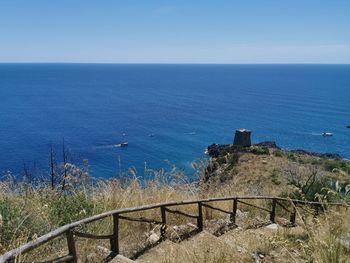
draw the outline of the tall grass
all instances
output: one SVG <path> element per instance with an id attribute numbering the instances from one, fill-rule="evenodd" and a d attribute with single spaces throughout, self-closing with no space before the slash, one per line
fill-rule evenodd
<path id="1" fill-rule="evenodd" d="M 243 184 L 237 177 L 223 181 L 215 177 L 210 180 L 202 180 L 206 173 L 207 163 L 199 162 L 193 165 L 196 171 L 197 181 L 190 180 L 183 172 L 173 167 L 168 173 L 164 170 L 155 171 L 145 168 L 144 173 L 140 178 L 135 170 L 131 169 L 125 174 L 120 174 L 118 178 L 104 179 L 96 179 L 90 178 L 87 172 L 68 163 L 64 166 L 65 178 L 65 186 L 63 190 L 59 181 L 56 188 L 49 182 L 32 183 L 27 181 L 19 182 L 10 176 L 6 180 L 0 181 L 0 254 L 38 237 L 62 225 L 90 216 L 114 209 L 138 206 L 146 204 L 233 195 L 252 195 L 257 194 L 250 189 L 258 189 L 260 184 L 266 184 L 265 179 L 259 179 L 258 184 L 248 181 Z M 309 262 L 347 262 L 349 251 L 339 241 L 349 229 L 349 213 L 331 214 L 327 213 L 317 221 L 311 219 L 312 225 L 304 223 L 305 215 L 301 216 L 299 221 L 303 224 L 303 234 L 298 238 L 292 238 L 287 235 L 280 235 L 278 239 L 270 241 L 289 252 Z M 147 233 L 159 233 L 159 227 L 154 225 L 126 222 L 122 221 L 120 227 L 121 249 L 124 255 L 131 255 L 147 242 Z M 193 253 L 183 254 L 184 262 L 231 262 L 238 257 L 227 252 L 227 247 L 212 249 L 209 243 L 196 248 Z M 106 255 L 109 245 L 108 241 L 97 241 L 78 238 L 77 243 L 78 252 L 82 257 L 82 262 L 100 262 Z M 18 261 L 39 260 L 48 259 L 42 255 L 60 256 L 66 254 L 66 243 L 64 238 L 58 238 L 44 246 L 39 247 L 32 252 L 21 257 Z M 252 235 L 243 235 L 241 243 L 251 244 L 247 248 L 248 254 L 240 255 L 240 262 L 249 262 L 252 258 L 252 253 L 259 249 L 268 251 L 275 248 L 267 242 L 256 241 L 254 231 Z M 110 217 L 83 227 L 82 231 L 97 234 L 111 234 L 112 224 Z M 263 222 L 269 216 L 248 207 L 241 206 L 250 215 L 240 220 L 248 224 L 251 218 L 260 218 Z M 151 210 L 132 214 L 135 216 L 142 216 L 160 220 L 159 211 Z M 205 220 L 218 219 L 224 216 L 218 212 L 204 209 Z M 254 181 L 255 172 L 260 172 L 250 163 L 247 169 L 247 175 L 242 177 Z M 169 216 L 169 223 L 179 225 L 189 222 L 182 217 Z M 195 214 L 198 209 L 194 206 L 181 207 L 182 211 Z M 214 205 L 226 210 L 232 210 L 232 203 L 222 203 Z M 226 162 L 232 173 L 230 165 L 237 166 L 239 160 L 227 158 Z M 271 184 L 269 193 L 282 192 L 283 187 L 274 188 L 276 184 Z M 309 176 L 298 173 L 297 182 L 304 182 Z M 273 178 L 280 180 L 283 178 L 275 172 Z M 163 262 L 176 262 L 174 258 Z M 260 167 L 266 167 L 263 162 Z M 317 189 L 323 189 L 320 185 Z"/>
<path id="2" fill-rule="evenodd" d="M 138 178 L 135 172 L 131 170 L 121 179 L 112 178 L 107 180 L 103 179 L 94 180 L 88 177 L 80 180 L 68 173 L 66 180 L 66 188 L 63 192 L 59 186 L 53 189 L 49 183 L 34 184 L 15 181 L 12 177 L 0 182 L 0 255 L 5 252 L 63 225 L 90 216 L 114 209 L 138 206 L 145 204 L 197 198 L 200 194 L 196 183 L 192 183 L 184 176 L 183 172 L 174 169 L 169 172 L 147 170 L 148 178 L 153 178 L 145 180 Z M 110 220 L 103 220 L 89 225 L 89 231 L 97 234 L 102 233 L 109 234 L 112 228 Z M 60 242 L 54 242 L 43 248 L 52 252 L 54 248 L 59 255 L 61 250 L 65 250 L 64 240 Z M 121 227 L 122 231 L 121 236 L 128 236 L 127 229 L 122 223 Z M 148 218 L 156 218 L 160 216 L 154 212 L 149 210 Z M 143 226 L 138 228 L 141 235 L 150 230 Z M 38 248 L 30 257 L 35 257 L 43 252 Z"/>
<path id="3" fill-rule="evenodd" d="M 300 226 L 295 229 L 286 229 L 280 233 L 278 244 L 282 245 L 288 251 L 297 255 L 299 259 L 308 262 L 331 263 L 341 263 L 350 262 L 350 212 L 345 208 L 334 208 L 327 210 L 327 212 L 320 215 L 316 218 L 311 216 L 306 219 L 305 215 L 301 215 L 300 210 L 298 212 L 300 220 L 299 222 Z"/>

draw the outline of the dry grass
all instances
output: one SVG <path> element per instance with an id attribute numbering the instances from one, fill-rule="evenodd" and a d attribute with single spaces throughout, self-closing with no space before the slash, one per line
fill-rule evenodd
<path id="1" fill-rule="evenodd" d="M 60 189 L 52 189 L 46 184 L 34 186 L 9 180 L 0 182 L 0 254 L 50 231 L 61 225 L 102 212 L 120 208 L 132 207 L 148 204 L 182 200 L 235 195 L 277 195 L 294 190 L 286 183 L 293 175 L 298 180 L 305 180 L 316 167 L 320 173 L 330 173 L 314 164 L 309 164 L 315 160 L 298 161 L 275 155 L 256 155 L 247 153 L 240 157 L 238 164 L 231 170 L 220 170 L 219 174 L 225 172 L 228 180 L 223 183 L 214 178 L 205 184 L 191 183 L 183 173 L 174 169 L 170 173 L 149 171 L 147 178 L 153 179 L 144 181 L 139 179 L 132 169 L 128 176 L 129 180 L 118 180 L 114 179 L 93 181 L 89 178 L 70 183 L 64 194 Z M 167 258 L 160 262 L 181 262 L 199 262 L 252 262 L 252 254 L 260 252 L 266 256 L 265 262 L 302 262 L 300 260 L 307 262 L 346 262 L 350 252 L 340 245 L 339 241 L 350 227 L 349 213 L 338 211 L 328 213 L 316 220 L 300 211 L 298 221 L 303 227 L 300 233 L 293 233 L 288 230 L 280 230 L 277 235 L 269 236 L 255 232 L 260 230 L 243 231 L 239 232 L 242 249 L 228 250 L 227 245 L 215 245 L 209 240 L 199 243 L 177 257 Z M 135 253 L 147 240 L 147 233 L 154 232 L 159 234 L 159 226 L 122 221 L 120 226 L 121 248 L 123 254 L 129 256 Z M 78 252 L 83 262 L 100 262 L 105 255 L 110 243 L 106 241 L 95 241 L 79 238 L 77 242 Z M 66 254 L 66 242 L 64 238 L 59 238 L 19 258 L 17 262 L 48 259 L 46 255 L 53 257 Z M 257 218 L 265 222 L 269 214 L 241 205 L 246 213 L 238 222 L 247 225 L 253 225 Z M 112 227 L 111 218 L 87 225 L 81 230 L 95 234 L 110 234 Z M 157 209 L 132 214 L 133 217 L 141 216 L 160 220 L 160 213 Z M 225 217 L 221 213 L 204 208 L 205 220 L 219 219 Z M 174 225 L 181 225 L 189 222 L 185 217 L 169 215 L 169 224 Z M 181 211 L 193 214 L 197 213 L 197 207 L 189 205 L 181 207 Z M 232 202 L 221 202 L 214 205 L 226 210 L 232 210 Z M 203 164 L 199 164 L 197 173 L 200 177 L 203 172 Z M 267 204 L 257 200 L 255 204 L 269 208 Z M 266 261 L 272 257 L 276 261 Z"/>
<path id="2" fill-rule="evenodd" d="M 341 209 L 336 209 L 322 215 L 316 219 L 311 216 L 306 220 L 306 215 L 299 213 L 299 217 L 300 226 L 292 228 L 285 228 L 281 227 L 276 231 L 265 228 L 251 229 L 236 228 L 217 238 L 208 235 L 203 237 L 196 236 L 192 240 L 184 241 L 180 248 L 177 248 L 177 255 L 165 253 L 155 261 L 149 262 L 162 262 L 166 263 L 185 262 L 194 263 L 205 262 L 210 263 L 223 262 L 282 262 L 286 263 L 295 262 L 341 263 L 350 262 L 350 249 L 343 245 L 346 236 L 349 240 L 350 235 L 349 220 L 349 212 Z"/>
<path id="3" fill-rule="evenodd" d="M 299 215 L 300 219 L 299 222 L 300 226 L 296 228 L 286 229 L 279 233 L 279 236 L 275 237 L 274 242 L 279 245 L 283 246 L 285 250 L 296 258 L 302 259 L 306 262 L 334 263 L 339 262 L 350 262 L 350 248 L 349 243 L 346 246 L 346 242 L 349 242 L 350 233 L 350 213 L 344 208 L 340 209 L 330 209 L 325 213 L 316 218 L 310 217 L 306 219 L 304 214 L 302 221 L 300 213 Z"/>
<path id="4" fill-rule="evenodd" d="M 88 182 L 70 189 L 68 193 L 63 194 L 59 189 L 51 190 L 48 185 L 33 186 L 26 184 L 14 184 L 12 180 L 0 182 L 0 254 L 9 250 L 50 231 L 59 226 L 89 216 L 114 209 L 139 206 L 145 204 L 157 203 L 178 200 L 198 198 L 199 192 L 193 184 L 187 184 L 180 187 L 175 183 L 164 183 L 164 178 L 170 176 L 156 174 L 155 179 L 148 182 L 143 187 L 136 177 L 128 182 L 122 184 L 120 180 L 100 180 L 94 183 Z M 151 230 L 146 224 L 137 224 L 133 228 L 127 227 L 122 222 L 121 227 L 122 242 L 127 236 L 126 244 L 138 244 L 145 232 Z M 36 249 L 33 254 L 28 254 L 31 259 L 39 255 L 45 255 L 49 253 L 53 255 L 60 255 L 65 248 L 64 240 L 55 240 L 46 246 Z M 112 228 L 110 218 L 90 224 L 85 231 L 100 234 L 109 234 Z M 144 217 L 159 219 L 159 211 L 150 210 L 142 213 Z M 78 241 L 78 247 L 83 247 L 87 251 L 91 251 L 91 246 L 95 246 L 94 242 Z M 176 171 L 171 176 L 178 177 L 183 176 Z M 134 213 L 135 217 L 141 213 Z M 86 252 L 81 251 L 84 255 Z"/>

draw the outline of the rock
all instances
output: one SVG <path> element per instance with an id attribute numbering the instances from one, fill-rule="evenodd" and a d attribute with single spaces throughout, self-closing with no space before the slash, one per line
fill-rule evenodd
<path id="1" fill-rule="evenodd" d="M 243 212 L 239 209 L 237 209 L 236 212 L 236 217 L 247 217 L 248 212 Z"/>
<path id="2" fill-rule="evenodd" d="M 229 218 L 230 220 L 230 215 L 228 215 L 227 219 L 220 219 L 216 220 L 216 224 L 220 225 L 224 225 L 228 223 L 226 222 L 230 222 Z"/>
<path id="3" fill-rule="evenodd" d="M 277 146 L 276 142 L 272 141 L 265 141 L 263 142 L 258 143 L 253 145 L 255 146 L 264 147 L 276 149 L 282 149 L 278 146 Z"/>
<path id="4" fill-rule="evenodd" d="M 101 258 L 105 258 L 109 256 L 111 252 L 108 248 L 98 245 L 98 247 L 97 245 L 95 250 L 94 248 L 94 252 L 89 253 L 85 255 L 85 261 L 83 262 L 100 262 Z"/>
<path id="5" fill-rule="evenodd" d="M 255 252 L 257 253 L 253 254 L 254 260 L 256 263 L 261 262 L 265 262 L 262 260 L 266 257 L 265 256 L 262 252 Z"/>
<path id="6" fill-rule="evenodd" d="M 230 146 L 231 145 L 225 144 L 213 144 L 207 147 L 208 153 L 209 156 L 215 158 L 221 155 L 222 152 L 227 150 Z"/>
<path id="7" fill-rule="evenodd" d="M 235 135 L 233 145 L 237 146 L 250 147 L 251 145 L 251 131 L 246 129 L 237 129 L 235 133 Z"/>
<path id="8" fill-rule="evenodd" d="M 270 224 L 266 226 L 265 225 L 265 229 L 274 230 L 272 231 L 277 231 L 279 227 L 277 224 L 273 223 L 271 224 Z"/>
<path id="9" fill-rule="evenodd" d="M 245 145 L 250 146 L 249 142 L 250 140 L 250 136 L 249 134 L 249 139 L 247 139 L 247 143 L 244 143 L 237 142 L 237 144 L 234 141 L 234 145 L 224 144 L 212 144 L 207 147 L 209 157 L 216 158 L 221 155 L 225 155 L 230 152 L 246 152 L 246 150 L 238 147 L 231 147 L 235 145 L 243 146 L 239 144 L 243 144 L 242 143 Z M 318 157 L 323 158 L 334 159 L 339 160 L 343 158 L 338 154 L 332 153 L 322 153 L 312 152 L 300 149 L 295 149 L 297 150 L 284 151 L 299 154 L 309 155 Z M 257 143 L 252 146 L 271 148 L 275 149 L 282 150 L 274 141 L 266 141 L 258 143 Z M 237 139 L 239 141 L 242 139 Z M 235 139 L 236 141 L 236 136 L 235 135 Z M 238 135 L 241 136 L 243 135 Z"/>
<path id="10" fill-rule="evenodd" d="M 136 262 L 132 260 L 121 255 L 117 255 L 112 261 L 109 262 L 112 263 L 129 263 Z"/>
<path id="11" fill-rule="evenodd" d="M 150 235 L 149 236 L 147 240 L 148 243 L 153 244 L 154 244 L 158 242 L 160 238 L 159 235 L 155 234 L 157 233 L 153 233 Z"/>
<path id="12" fill-rule="evenodd" d="M 187 223 L 186 225 L 193 228 L 197 228 L 197 226 L 192 223 Z"/>
<path id="13" fill-rule="evenodd" d="M 108 248 L 98 245 L 97 248 L 100 252 L 107 254 L 110 254 L 111 252 Z"/>

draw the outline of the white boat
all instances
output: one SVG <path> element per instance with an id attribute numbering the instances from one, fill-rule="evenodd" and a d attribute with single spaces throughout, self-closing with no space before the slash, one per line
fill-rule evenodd
<path id="1" fill-rule="evenodd" d="M 120 143 L 113 146 L 117 147 L 127 147 L 128 146 L 128 142 L 124 142 L 122 143 Z"/>
<path id="2" fill-rule="evenodd" d="M 324 132 L 323 131 L 322 136 L 326 137 L 329 136 L 333 136 L 333 133 L 328 132 Z"/>

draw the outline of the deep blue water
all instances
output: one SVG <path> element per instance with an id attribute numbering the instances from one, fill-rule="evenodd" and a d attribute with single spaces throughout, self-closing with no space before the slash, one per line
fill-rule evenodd
<path id="1" fill-rule="evenodd" d="M 48 143 L 55 142 L 58 148 L 64 136 L 76 162 L 88 158 L 93 175 L 108 177 L 118 173 L 118 158 L 120 157 L 122 170 L 134 165 L 139 171 L 143 171 L 144 163 L 153 168 L 167 166 L 165 160 L 188 169 L 192 160 L 203 157 L 204 148 L 211 143 L 231 143 L 235 128 L 244 127 L 252 130 L 253 141 L 274 140 L 281 146 L 287 148 L 302 148 L 310 151 L 339 153 L 346 158 L 350 158 L 350 130 L 344 127 L 350 123 L 350 65 L 115 65 L 93 64 L 0 64 L 0 171 L 21 171 L 24 162 L 29 166 L 36 162 L 37 167 L 46 168 L 48 161 Z M 128 148 L 116 148 L 112 146 L 123 141 L 129 141 Z M 333 132 L 335 136 L 325 138 L 320 134 L 325 131 Z"/>

